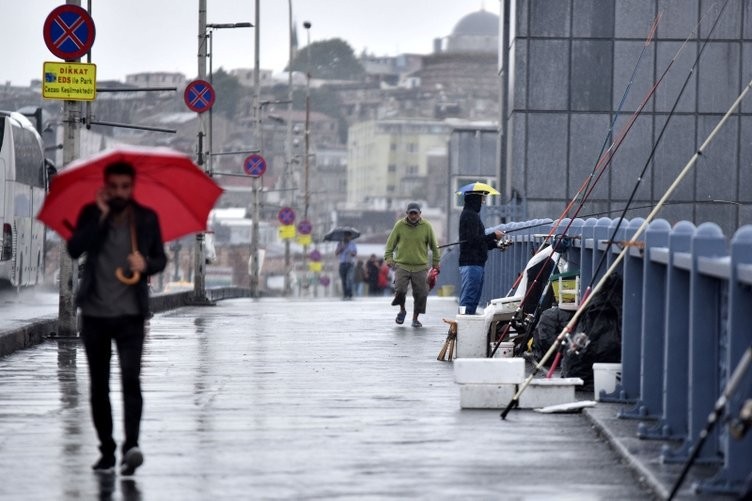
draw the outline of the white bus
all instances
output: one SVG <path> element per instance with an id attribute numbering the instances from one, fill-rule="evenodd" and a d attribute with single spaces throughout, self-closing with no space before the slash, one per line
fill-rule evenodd
<path id="1" fill-rule="evenodd" d="M 0 237 L 0 286 L 11 286 L 18 287 L 34 285 L 42 282 L 44 271 L 44 225 L 34 218 L 44 201 L 47 178 L 43 144 L 40 136 L 29 120 L 21 113 L 0 111 L 0 226 L 2 230 Z"/>

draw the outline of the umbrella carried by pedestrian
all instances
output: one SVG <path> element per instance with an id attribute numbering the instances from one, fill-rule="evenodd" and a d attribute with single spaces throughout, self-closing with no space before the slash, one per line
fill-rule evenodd
<path id="1" fill-rule="evenodd" d="M 360 237 L 360 232 L 356 229 L 349 226 L 337 226 L 325 234 L 323 238 L 324 241 L 334 241 L 339 242 L 344 240 L 348 234 L 351 240 Z"/>
<path id="2" fill-rule="evenodd" d="M 72 236 L 75 223 L 82 208 L 87 204 L 95 201 L 96 193 L 101 186 L 105 167 L 116 162 L 127 162 L 134 167 L 138 181 L 134 186 L 134 200 L 152 209 L 159 215 L 160 229 L 164 241 L 171 241 L 186 235 L 206 230 L 208 215 L 222 192 L 221 188 L 186 155 L 168 148 L 130 147 L 118 147 L 87 158 L 74 161 L 52 178 L 49 192 L 37 218 L 67 241 Z"/>

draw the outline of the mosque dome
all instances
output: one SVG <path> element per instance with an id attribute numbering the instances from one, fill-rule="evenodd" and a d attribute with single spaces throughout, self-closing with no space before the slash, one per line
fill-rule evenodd
<path id="1" fill-rule="evenodd" d="M 484 10 L 481 10 L 464 16 L 455 26 L 452 34 L 446 37 L 444 45 L 445 52 L 454 53 L 489 53 L 498 51 L 499 21 L 499 16 Z"/>
<path id="2" fill-rule="evenodd" d="M 499 17 L 492 13 L 482 10 L 464 16 L 455 26 L 451 36 L 479 36 L 483 37 L 487 36 L 494 37 L 498 37 L 499 31 Z"/>

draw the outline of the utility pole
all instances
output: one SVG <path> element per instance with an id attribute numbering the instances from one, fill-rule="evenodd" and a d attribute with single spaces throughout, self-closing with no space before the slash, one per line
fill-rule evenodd
<path id="1" fill-rule="evenodd" d="M 253 298 L 258 298 L 260 286 L 259 245 L 259 220 L 260 216 L 259 199 L 259 185 L 261 181 L 260 177 L 253 177 L 253 208 L 251 257 L 251 294 Z M 259 144 L 259 154 L 263 154 L 261 140 L 261 102 L 260 79 L 260 0 L 255 0 L 255 25 L 254 48 L 254 74 L 255 96 L 255 130 L 256 140 Z"/>
<path id="2" fill-rule="evenodd" d="M 287 199 L 289 192 L 292 167 L 292 127 L 293 93 L 292 66 L 293 58 L 293 29 L 292 0 L 288 0 L 288 43 L 289 47 L 288 68 L 288 111 L 285 147 L 285 157 L 286 155 L 285 171 L 283 179 L 283 187 L 285 199 Z M 285 239 L 285 264 L 284 287 L 284 296 L 289 296 L 291 291 L 290 274 L 291 270 L 290 239 Z"/>
<path id="3" fill-rule="evenodd" d="M 309 178 L 309 168 L 310 128 L 310 92 L 311 64 L 310 29 L 312 25 L 309 21 L 305 21 L 303 25 L 306 31 L 307 37 L 306 53 L 307 51 L 306 74 L 305 116 L 304 145 L 304 219 L 309 220 L 308 214 L 310 197 Z M 309 267 L 308 247 L 306 244 L 303 249 L 304 257 L 304 265 L 307 274 Z"/>
<path id="4" fill-rule="evenodd" d="M 58 327 L 57 335 L 61 337 L 75 337 L 77 333 L 76 308 L 74 290 L 74 272 L 77 267 L 77 261 L 72 260 L 65 248 L 63 243 L 60 254 Z M 79 101 L 65 100 L 63 106 L 63 164 L 65 167 L 80 156 L 80 143 L 81 105 Z M 80 0 L 67 0 L 66 4 L 80 7 Z"/>
<path id="5" fill-rule="evenodd" d="M 194 271 L 193 275 L 194 287 L 194 293 L 191 304 L 213 304 L 206 295 L 205 284 L 205 278 L 204 233 L 196 233 L 194 252 Z M 198 25 L 198 79 L 205 80 L 206 76 L 206 60 L 207 56 L 206 37 L 206 14 L 207 0 L 199 0 Z M 206 119 L 203 113 L 198 113 L 199 128 L 198 137 L 198 156 L 197 163 L 204 168 L 205 172 L 209 173 L 208 168 L 205 164 L 203 150 L 203 138 L 205 134 L 206 126 Z"/>

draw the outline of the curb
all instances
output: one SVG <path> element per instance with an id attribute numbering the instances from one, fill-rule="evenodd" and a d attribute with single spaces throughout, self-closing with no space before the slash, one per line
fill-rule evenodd
<path id="1" fill-rule="evenodd" d="M 628 467 L 632 469 L 638 480 L 648 488 L 657 499 L 668 499 L 669 492 L 651 470 L 644 465 L 639 459 L 635 457 L 621 441 L 610 430 L 603 422 L 598 419 L 590 409 L 584 409 L 583 412 L 587 418 L 599 434 L 604 437 L 612 449 L 627 463 Z"/>
<path id="2" fill-rule="evenodd" d="M 31 319 L 27 325 L 0 333 L 0 359 L 19 350 L 35 346 L 50 338 L 55 336 L 57 329 L 57 316 L 50 318 Z M 158 313 L 178 308 L 188 305 L 193 298 L 193 291 L 188 291 L 171 294 L 163 294 L 150 297 L 150 307 L 153 313 Z M 250 290 L 236 287 L 207 289 L 207 297 L 212 302 L 224 299 L 250 297 Z"/>

